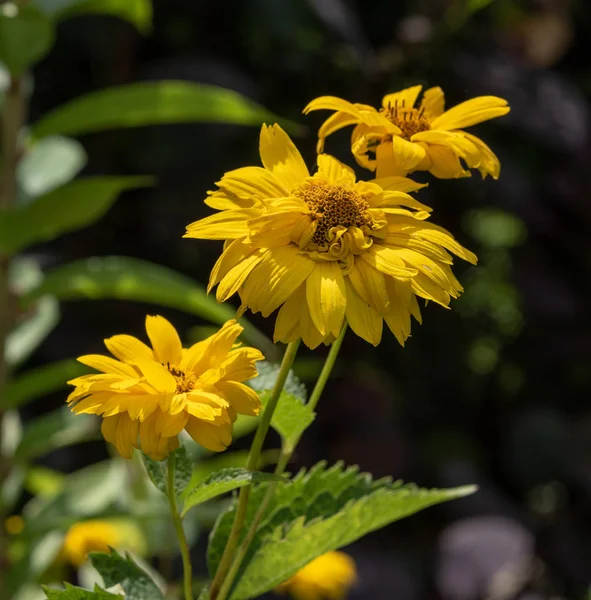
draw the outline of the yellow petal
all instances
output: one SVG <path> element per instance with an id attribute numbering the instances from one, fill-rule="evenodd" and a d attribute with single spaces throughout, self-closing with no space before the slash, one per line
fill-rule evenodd
<path id="1" fill-rule="evenodd" d="M 169 439 L 160 435 L 156 430 L 157 424 L 167 417 L 164 413 L 157 411 L 142 423 L 140 424 L 139 433 L 141 447 L 143 452 L 155 460 L 161 460 L 167 456 L 170 450 L 169 443 Z"/>
<path id="2" fill-rule="evenodd" d="M 214 426 L 194 418 L 190 418 L 185 428 L 191 437 L 199 444 L 208 450 L 216 452 L 223 451 L 232 443 L 232 424 L 226 425 Z"/>
<path id="3" fill-rule="evenodd" d="M 152 349 L 135 337 L 128 335 L 116 335 L 104 340 L 105 345 L 110 352 L 117 358 L 125 363 L 135 364 L 138 359 L 145 360 L 153 360 L 154 357 Z"/>
<path id="4" fill-rule="evenodd" d="M 308 170 L 299 152 L 289 137 L 279 125 L 275 124 L 271 126 L 263 125 L 261 131 L 259 149 L 262 162 L 266 169 L 272 172 L 277 178 L 287 189 L 292 190 L 307 177 L 310 176 Z"/>
<path id="5" fill-rule="evenodd" d="M 252 209 L 228 210 L 214 214 L 188 225 L 186 229 L 185 238 L 211 239 L 216 240 L 241 238 L 247 236 L 249 232 L 247 221 L 261 214 L 260 209 Z"/>
<path id="6" fill-rule="evenodd" d="M 332 156 L 327 154 L 321 154 L 317 156 L 318 168 L 318 172 L 326 176 L 330 182 L 335 183 L 345 181 L 354 183 L 356 178 L 353 169 L 344 164 Z"/>
<path id="7" fill-rule="evenodd" d="M 412 179 L 400 176 L 391 176 L 389 177 L 384 177 L 377 179 L 375 179 L 371 182 L 376 184 L 385 190 L 407 193 L 416 191 L 425 187 L 429 184 L 424 184 L 416 182 Z"/>
<path id="8" fill-rule="evenodd" d="M 324 148 L 324 142 L 325 138 L 344 127 L 358 123 L 358 119 L 357 117 L 346 112 L 338 111 L 326 119 L 319 129 L 318 136 L 317 153 L 319 154 L 323 152 Z"/>
<path id="9" fill-rule="evenodd" d="M 158 407 L 158 396 L 154 396 L 147 394 L 140 395 L 126 395 L 126 399 L 128 404 L 127 411 L 129 415 L 133 420 L 138 419 L 141 423 L 154 412 Z"/>
<path id="10" fill-rule="evenodd" d="M 291 211 L 287 210 L 270 212 L 250 221 L 249 226 L 251 232 L 249 240 L 253 245 L 266 248 L 273 248 L 287 245 L 291 242 L 293 229 L 299 222 L 302 216 L 303 211 L 310 212 L 306 207 L 300 207 L 299 211 Z"/>
<path id="11" fill-rule="evenodd" d="M 319 332 L 324 335 L 330 333 L 335 336 L 339 335 L 342 327 L 346 306 L 346 295 L 344 281 L 340 267 L 337 262 L 318 263 L 307 279 L 306 286 L 306 293 L 308 306 L 312 320 Z"/>
<path id="12" fill-rule="evenodd" d="M 420 272 L 417 276 L 411 279 L 411 286 L 414 293 L 427 300 L 431 300 L 446 308 L 448 307 L 450 300 L 450 294 L 444 290 L 429 278 Z"/>
<path id="13" fill-rule="evenodd" d="M 139 366 L 149 385 L 152 386 L 157 393 L 174 393 L 176 390 L 176 381 L 172 374 L 162 365 L 154 360 L 149 361 L 141 359 L 137 361 L 138 368 Z"/>
<path id="14" fill-rule="evenodd" d="M 225 277 L 228 272 L 244 259 L 256 251 L 253 247 L 246 243 L 241 239 L 237 239 L 230 242 L 225 248 L 212 269 L 207 289 L 208 294 L 214 286 Z"/>
<path id="15" fill-rule="evenodd" d="M 261 167 L 243 167 L 226 173 L 221 180 L 216 185 L 224 191 L 227 191 L 241 199 L 250 200 L 257 198 L 261 199 L 282 197 L 289 194 L 290 189 L 285 186 L 272 172 Z"/>
<path id="16" fill-rule="evenodd" d="M 372 207 L 384 207 L 405 206 L 414 209 L 428 212 L 432 212 L 432 208 L 416 200 L 406 193 L 395 191 L 385 191 L 371 198 L 369 202 Z"/>
<path id="17" fill-rule="evenodd" d="M 474 144 L 480 152 L 480 163 L 478 168 L 483 178 L 490 174 L 494 179 L 498 179 L 500 172 L 500 163 L 497 157 L 487 144 L 486 144 L 479 138 L 467 132 L 462 132 L 463 136 Z"/>
<path id="18" fill-rule="evenodd" d="M 409 108 L 413 108 L 422 89 L 422 85 L 417 85 L 400 91 L 395 93 L 388 94 L 383 97 L 382 104 L 382 108 L 398 107 Z"/>
<path id="19" fill-rule="evenodd" d="M 133 449 L 138 447 L 138 441 L 139 421 L 132 421 L 126 413 L 117 416 L 118 419 L 116 428 L 114 444 L 117 450 L 122 457 L 129 459 L 132 457 Z"/>
<path id="20" fill-rule="evenodd" d="M 438 131 L 426 131 L 413 135 L 412 140 L 420 141 L 429 144 L 434 144 L 449 147 L 453 152 L 466 161 L 468 167 L 476 167 L 480 166 L 481 156 L 480 150 L 469 140 L 465 137 L 464 132 Z"/>
<path id="21" fill-rule="evenodd" d="M 420 228 L 412 234 L 416 237 L 438 244 L 463 259 L 473 264 L 477 264 L 478 260 L 475 254 L 465 248 L 460 244 L 447 232 L 441 228 L 436 229 L 431 227 L 429 228 Z"/>
<path id="22" fill-rule="evenodd" d="M 264 317 L 268 316 L 292 295 L 301 284 L 314 270 L 315 263 L 301 254 L 299 248 L 293 245 L 268 250 L 263 259 L 252 272 L 248 278 L 241 293 L 243 303 L 250 307 L 253 312 L 261 312 Z"/>
<path id="23" fill-rule="evenodd" d="M 345 278 L 346 292 L 346 317 L 349 324 L 354 332 L 363 339 L 375 346 L 380 343 L 382 332 L 383 320 L 376 310 L 367 304 L 356 292 L 352 284 L 348 278 Z"/>
<path id="24" fill-rule="evenodd" d="M 331 110 L 340 111 L 359 118 L 360 120 L 360 113 L 358 108 L 353 104 L 340 98 L 332 96 L 322 96 L 313 100 L 303 109 L 303 113 L 307 114 L 312 111 L 317 110 Z"/>
<path id="25" fill-rule="evenodd" d="M 466 127 L 507 114 L 510 110 L 506 100 L 493 96 L 480 96 L 482 97 L 473 98 L 457 105 L 446 111 L 431 123 L 431 129 L 438 129 L 447 130 L 460 129 Z"/>
<path id="26" fill-rule="evenodd" d="M 357 256 L 353 267 L 348 276 L 358 295 L 368 304 L 381 313 L 385 312 L 388 308 L 389 303 L 389 299 L 386 292 L 385 282 L 383 273 L 372 267 L 362 259 Z"/>
<path id="27" fill-rule="evenodd" d="M 176 330 L 170 322 L 163 317 L 158 315 L 154 316 L 148 315 L 146 318 L 146 330 L 154 351 L 154 358 L 158 363 L 176 365 L 180 364 L 182 353 L 182 343 Z"/>
<path id="28" fill-rule="evenodd" d="M 243 332 L 243 327 L 234 320 L 228 320 L 219 331 L 202 341 L 196 343 L 184 353 L 181 363 L 181 369 L 186 372 L 195 372 L 199 374 L 214 366 L 218 365 L 224 360 L 239 336 Z"/>
<path id="29" fill-rule="evenodd" d="M 396 278 L 410 278 L 416 275 L 418 271 L 414 268 L 408 267 L 402 259 L 397 254 L 395 250 L 386 246 L 374 244 L 370 248 L 368 252 L 362 254 L 361 258 L 372 267 L 386 274 Z"/>
<path id="30" fill-rule="evenodd" d="M 182 411 L 174 415 L 165 413 L 162 418 L 156 422 L 156 433 L 165 437 L 172 437 L 178 435 L 184 428 L 189 418 L 189 414 L 183 411 Z"/>
<path id="31" fill-rule="evenodd" d="M 443 248 L 438 245 L 404 233 L 389 233 L 383 241 L 383 245 L 394 246 L 405 248 L 409 248 L 434 260 L 440 261 L 445 264 L 452 264 L 453 260 L 450 254 Z"/>
<path id="32" fill-rule="evenodd" d="M 300 311 L 302 305 L 306 305 L 305 282 L 289 297 L 280 309 L 277 316 L 274 332 L 274 342 L 292 343 L 301 337 L 298 319 Z"/>
<path id="33" fill-rule="evenodd" d="M 412 249 L 400 247 L 396 247 L 389 250 L 404 261 L 431 279 L 438 285 L 449 292 L 453 287 L 449 279 L 446 271 L 447 267 L 439 264 L 430 258 Z"/>
<path id="34" fill-rule="evenodd" d="M 255 416 L 259 414 L 261 407 L 261 402 L 256 392 L 251 388 L 241 383 L 233 381 L 222 381 L 216 384 L 216 389 L 220 391 L 236 411 L 241 414 Z"/>
<path id="35" fill-rule="evenodd" d="M 398 162 L 398 158 L 394 154 L 393 141 L 387 141 L 378 145 L 376 149 L 376 178 L 387 178 L 395 176 L 405 176 L 410 169 Z M 402 149 L 404 149 L 404 144 L 402 144 Z M 397 136 L 396 139 L 402 139 Z"/>
<path id="36" fill-rule="evenodd" d="M 257 376 L 256 361 L 264 360 L 264 356 L 259 350 L 249 347 L 244 348 L 240 348 L 230 351 L 225 361 L 221 364 L 221 368 L 224 374 L 223 379 L 241 382 Z"/>
<path id="37" fill-rule="evenodd" d="M 264 255 L 264 250 L 257 250 L 242 260 L 231 269 L 224 277 L 219 284 L 216 294 L 216 298 L 218 302 L 224 302 L 238 291 L 252 271 L 261 261 Z"/>
<path id="38" fill-rule="evenodd" d="M 416 167 L 425 157 L 425 149 L 420 145 L 406 140 L 399 136 L 394 136 L 392 140 L 392 147 L 394 162 L 401 168 L 409 171 Z"/>
<path id="39" fill-rule="evenodd" d="M 445 100 L 443 90 L 439 87 L 434 87 L 424 91 L 420 107 L 424 112 L 425 116 L 431 121 L 440 116 L 444 111 Z"/>
<path id="40" fill-rule="evenodd" d="M 436 177 L 444 179 L 470 177 L 471 173 L 463 168 L 456 153 L 451 148 L 439 145 L 427 145 L 427 155 L 431 163 L 428 170 Z"/>
<path id="41" fill-rule="evenodd" d="M 185 407 L 187 414 L 204 421 L 212 422 L 218 422 L 224 420 L 222 416 L 224 408 L 216 404 L 217 395 L 201 391 L 193 391 L 188 396 L 188 401 Z"/>
<path id="42" fill-rule="evenodd" d="M 137 378 L 138 374 L 131 366 L 103 355 L 85 355 L 77 358 L 78 362 L 79 362 L 104 373 L 112 373 L 126 377 Z"/>

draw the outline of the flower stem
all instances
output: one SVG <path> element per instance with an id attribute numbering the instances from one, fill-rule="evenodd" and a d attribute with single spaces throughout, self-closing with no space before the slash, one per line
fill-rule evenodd
<path id="1" fill-rule="evenodd" d="M 225 600 L 239 568 L 258 529 L 260 523 L 276 489 L 277 483 L 272 481 L 269 485 L 261 503 L 254 517 L 250 527 L 234 558 L 217 600 Z M 312 410 L 316 407 L 334 366 L 347 330 L 347 324 L 345 324 L 338 338 L 332 345 L 310 398 L 308 404 Z M 301 435 L 288 447 L 284 446 L 274 472 L 278 476 L 282 475 L 293 454 Z"/>
<path id="2" fill-rule="evenodd" d="M 247 460 L 246 468 L 251 471 L 257 469 L 264 440 L 270 427 L 271 420 L 290 370 L 295 358 L 299 344 L 299 340 L 289 344 L 286 349 L 275 384 L 258 426 Z M 241 488 L 238 499 L 235 519 L 217 570 L 210 587 L 210 600 L 215 600 L 231 565 L 233 557 L 244 523 L 250 491 L 250 485 Z"/>
<path id="3" fill-rule="evenodd" d="M 2 170 L 0 177 L 0 212 L 11 210 L 16 197 L 16 174 L 19 158 L 18 136 L 23 121 L 25 108 L 20 77 L 12 77 L 5 95 L 0 128 L 1 132 Z M 5 402 L 5 391 L 8 380 L 8 365 L 6 359 L 6 342 L 13 325 L 13 311 L 8 281 L 10 265 L 10 256 L 0 254 L 0 491 L 10 472 L 9 458 L 3 455 L 2 433 L 3 429 L 3 417 Z M 5 554 L 8 543 L 5 537 L 4 528 L 0 525 L 0 598 L 5 598 L 9 594 L 5 588 L 6 560 Z M 5 517 L 0 497 L 0 523 L 3 523 Z"/>
<path id="4" fill-rule="evenodd" d="M 184 600 L 193 600 L 192 569 L 189 546 L 184 531 L 181 518 L 178 511 L 177 507 L 175 491 L 175 458 L 173 452 L 168 456 L 167 472 L 167 494 L 173 523 L 179 544 L 181 553 L 183 566 Z"/>

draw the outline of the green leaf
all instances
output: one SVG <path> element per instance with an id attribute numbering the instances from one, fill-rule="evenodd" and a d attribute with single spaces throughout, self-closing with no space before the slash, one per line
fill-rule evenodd
<path id="1" fill-rule="evenodd" d="M 127 21 L 136 27 L 141 33 L 146 34 L 150 33 L 152 25 L 152 7 L 151 0 L 35 0 L 34 4 L 57 19 L 61 19 L 82 14 L 102 14 L 117 17 Z"/>
<path id="2" fill-rule="evenodd" d="M 103 578 L 106 588 L 119 584 L 123 587 L 126 600 L 165 600 L 161 591 L 146 572 L 139 568 L 138 566 L 129 555 L 124 558 L 115 551 L 113 551 L 109 554 L 97 553 L 90 553 L 89 557 L 93 565 Z"/>
<path id="3" fill-rule="evenodd" d="M 20 76 L 35 63 L 48 53 L 54 41 L 54 28 L 50 19 L 41 11 L 34 7 L 20 5 L 11 2 L 0 5 L 0 61 L 4 63 L 13 76 Z"/>
<path id="4" fill-rule="evenodd" d="M 42 586 L 48 600 L 121 600 L 123 596 L 110 593 L 102 589 L 96 585 L 94 591 L 87 590 L 65 583 L 65 590 L 57 590 L 46 586 Z"/>
<path id="5" fill-rule="evenodd" d="M 218 324 L 223 324 L 229 319 L 235 318 L 235 312 L 231 306 L 217 303 L 214 298 L 207 295 L 204 286 L 183 275 L 165 267 L 137 259 L 126 257 L 111 256 L 107 257 L 94 257 L 73 262 L 49 272 L 42 283 L 23 298 L 25 305 L 47 293 L 55 294 L 60 300 L 91 299 L 117 299 L 151 303 L 181 310 Z M 268 338 L 243 319 L 244 338 L 264 352 L 268 356 L 277 355 L 277 349 Z"/>
<path id="6" fill-rule="evenodd" d="M 30 205 L 7 211 L 0 215 L 0 250 L 6 254 L 13 254 L 34 244 L 51 240 L 65 233 L 88 226 L 100 218 L 111 206 L 121 192 L 128 189 L 149 186 L 153 181 L 148 177 L 121 177 L 104 176 L 100 177 L 90 177 L 78 180 L 45 194 Z"/>
<path id="7" fill-rule="evenodd" d="M 43 117 L 32 128 L 32 135 L 38 138 L 54 134 L 78 135 L 107 129 L 173 123 L 202 122 L 227 123 L 241 125 L 260 125 L 265 122 L 282 122 L 293 130 L 302 128 L 292 123 L 281 119 L 258 104 L 234 91 L 214 86 L 180 81 L 160 81 L 135 83 L 99 91 L 78 98 L 55 109 Z"/>
<path id="8" fill-rule="evenodd" d="M 192 487 L 187 487 L 184 494 L 184 502 L 183 516 L 191 508 L 215 497 L 233 490 L 256 482 L 275 481 L 285 481 L 284 478 L 271 474 L 260 472 L 255 472 L 242 468 L 227 468 L 214 473 L 204 481 Z"/>
<path id="9" fill-rule="evenodd" d="M 82 375 L 88 372 L 88 368 L 72 359 L 67 359 L 47 364 L 27 371 L 9 382 L 5 390 L 4 407 L 9 408 L 16 408 L 36 399 L 52 393 L 66 387 L 69 380 Z"/>
<path id="10" fill-rule="evenodd" d="M 192 472 L 192 466 L 185 447 L 182 445 L 172 453 L 175 461 L 175 476 L 174 480 L 175 492 L 177 496 L 181 495 L 185 489 L 191 478 Z M 142 458 L 149 477 L 156 487 L 165 494 L 167 494 L 168 465 L 166 460 L 161 461 L 157 461 L 142 453 Z"/>
<path id="11" fill-rule="evenodd" d="M 34 143 L 19 163 L 17 173 L 19 188 L 18 204 L 22 206 L 30 203 L 34 199 L 74 179 L 85 165 L 87 160 L 86 154 L 81 144 L 75 140 L 61 136 L 51 136 Z"/>
<path id="12" fill-rule="evenodd" d="M 22 439 L 14 454 L 14 460 L 21 461 L 27 461 L 52 451 L 58 448 L 67 446 L 95 438 L 98 431 L 99 420 L 94 415 L 76 415 L 66 406 L 41 416 L 27 423 Z"/>
<path id="13" fill-rule="evenodd" d="M 229 598 L 233 600 L 245 600 L 258 597 L 287 579 L 303 566 L 321 554 L 347 545 L 368 533 L 438 503 L 467 495 L 475 491 L 474 486 L 443 490 L 428 490 L 385 479 L 373 481 L 370 475 L 359 473 L 357 467 L 345 468 L 339 463 L 327 470 L 322 462 L 309 471 L 302 471 L 289 483 L 278 483 L 265 517 L 261 522 L 243 563 L 234 588 Z M 209 572 L 215 573 L 235 516 L 236 502 L 219 519 L 210 537 L 208 556 Z M 252 488 L 243 531 L 248 531 L 266 490 L 266 484 Z"/>
<path id="14" fill-rule="evenodd" d="M 305 387 L 291 371 L 290 371 L 276 409 L 272 418 L 271 425 L 281 436 L 287 449 L 292 450 L 304 431 L 315 420 L 315 414 L 305 402 L 306 396 Z M 270 398 L 275 381 L 279 372 L 280 366 L 265 361 L 258 363 L 257 368 L 259 375 L 248 383 L 258 393 L 264 406 Z"/>

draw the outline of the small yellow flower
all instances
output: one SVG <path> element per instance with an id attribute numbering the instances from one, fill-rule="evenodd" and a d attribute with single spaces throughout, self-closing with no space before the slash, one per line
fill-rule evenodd
<path id="1" fill-rule="evenodd" d="M 453 253 L 475 264 L 476 257 L 454 240 L 446 230 L 427 222 L 431 209 L 405 193 L 424 187 L 408 179 L 397 177 L 358 183 L 351 169 L 329 155 L 318 155 L 318 172 L 312 177 L 294 144 L 278 125 L 261 128 L 260 153 L 264 167 L 246 167 L 226 173 L 206 203 L 220 212 L 189 225 L 185 237 L 226 240 L 224 250 L 211 272 L 209 290 L 218 283 L 217 298 L 221 303 L 238 291 L 242 302 L 241 311 L 249 309 L 266 317 L 279 308 L 274 335 L 276 341 L 291 342 L 301 338 L 309 348 L 334 341 L 346 320 L 357 335 L 374 345 L 380 344 L 384 320 L 402 345 L 410 334 L 410 316 L 421 319 L 417 296 L 445 306 L 463 290 L 450 268 Z"/>
<path id="2" fill-rule="evenodd" d="M 507 114 L 510 109 L 505 100 L 492 96 L 483 96 L 470 99 L 444 112 L 444 93 L 438 86 L 425 91 L 419 106 L 415 106 L 423 86 L 419 85 L 384 96 L 380 110 L 364 104 L 353 104 L 337 97 L 327 96 L 316 98 L 305 107 L 304 113 L 324 109 L 337 111 L 324 122 L 319 131 L 318 152 L 323 152 L 325 137 L 344 127 L 355 124 L 351 144 L 353 153 L 360 166 L 377 171 L 377 177 L 404 175 L 418 170 L 429 171 L 437 178 L 454 178 L 471 176 L 461 163 L 460 158 L 469 169 L 477 167 L 483 178 L 490 174 L 496 180 L 500 172 L 499 160 L 489 147 L 479 138 L 464 131 L 463 128 Z"/>
<path id="3" fill-rule="evenodd" d="M 129 335 L 116 335 L 104 341 L 107 348 L 117 359 L 101 355 L 88 355 L 77 358 L 80 362 L 99 371 L 100 374 L 85 375 L 68 382 L 76 387 L 67 400 L 74 412 L 103 415 L 102 432 L 106 440 L 113 444 L 123 457 L 131 458 L 133 448 L 140 448 L 153 459 L 163 459 L 178 446 L 178 435 L 184 428 L 196 442 L 213 451 L 223 451 L 231 443 L 233 422 L 238 414 L 257 415 L 261 405 L 257 394 L 242 382 L 256 376 L 255 362 L 264 358 L 260 351 L 247 347 L 237 347 L 235 343 L 243 328 L 233 320 L 229 321 L 215 334 L 187 349 L 183 348 L 175 328 L 162 316 L 146 316 L 146 328 L 152 347 Z"/>
<path id="4" fill-rule="evenodd" d="M 141 555 L 146 552 L 146 540 L 140 529 L 130 520 L 113 518 L 109 520 L 94 519 L 76 523 L 70 527 L 66 533 L 59 559 L 64 560 L 77 567 L 86 562 L 88 553 L 97 552 L 109 553 L 110 549 L 129 550 Z"/>
<path id="5" fill-rule="evenodd" d="M 355 584 L 357 577 L 355 564 L 352 558 L 345 553 L 333 551 L 320 556 L 309 563 L 288 580 L 276 588 L 277 592 L 290 594 L 294 600 L 343 600 L 351 587 Z"/>

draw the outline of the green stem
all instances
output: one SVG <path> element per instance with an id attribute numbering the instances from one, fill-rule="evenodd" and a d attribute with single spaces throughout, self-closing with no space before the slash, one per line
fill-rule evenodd
<path id="1" fill-rule="evenodd" d="M 290 370 L 295 358 L 299 344 L 299 340 L 289 344 L 286 349 L 275 384 L 258 426 L 247 460 L 246 468 L 252 471 L 257 468 L 264 440 L 268 432 L 273 415 Z M 232 562 L 233 556 L 238 543 L 246 515 L 248 500 L 250 492 L 250 485 L 241 488 L 239 495 L 235 519 L 217 570 L 210 587 L 210 598 L 215 600 Z"/>
<path id="2" fill-rule="evenodd" d="M 173 523 L 179 544 L 182 558 L 183 568 L 184 596 L 185 600 L 193 600 L 192 586 L 192 569 L 189 546 L 184 531 L 181 518 L 178 511 L 177 507 L 175 489 L 175 458 L 172 452 L 168 458 L 167 494 Z"/>
<path id="3" fill-rule="evenodd" d="M 276 489 L 277 482 L 270 483 L 248 531 L 235 556 L 224 582 L 217 600 L 225 600 L 232 584 L 256 533 L 260 523 Z M 347 330 L 347 324 L 345 324 L 339 336 L 332 345 L 308 403 L 312 410 L 316 407 L 334 366 Z M 284 446 L 274 472 L 278 476 L 282 475 L 291 458 L 300 439 L 301 435 L 288 447 Z"/>
<path id="4" fill-rule="evenodd" d="M 23 120 L 25 108 L 22 95 L 20 78 L 13 77 L 5 95 L 1 126 L 2 136 L 2 171 L 0 177 L 0 212 L 11 210 L 16 197 L 16 175 L 19 156 L 18 136 Z M 3 429 L 3 418 L 5 399 L 5 391 L 8 380 L 8 366 L 6 360 L 6 342 L 13 325 L 13 313 L 8 279 L 10 266 L 10 257 L 0 254 L 0 491 L 10 471 L 10 464 L 7 457 L 3 455 L 2 433 Z M 4 598 L 8 595 L 5 589 L 6 558 L 5 554 L 8 543 L 5 535 L 3 526 L 0 526 L 0 598 Z M 4 521 L 5 516 L 0 497 L 0 524 Z"/>

